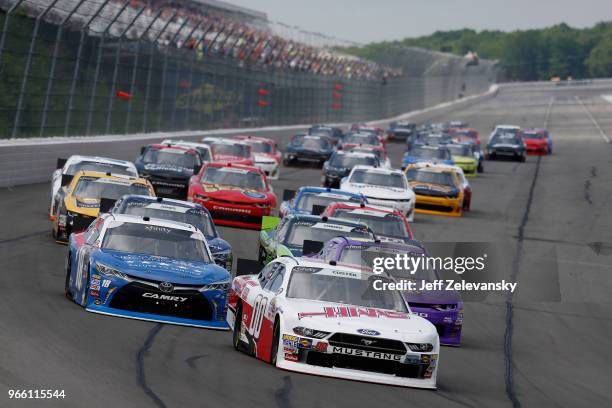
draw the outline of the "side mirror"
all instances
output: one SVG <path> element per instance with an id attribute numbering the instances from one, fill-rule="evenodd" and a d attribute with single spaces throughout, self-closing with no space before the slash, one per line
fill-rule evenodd
<path id="1" fill-rule="evenodd" d="M 240 276 L 258 274 L 261 269 L 261 263 L 256 260 L 247 259 L 243 258 L 237 258 L 236 276 Z"/>
<path id="2" fill-rule="evenodd" d="M 63 187 L 67 185 L 72 181 L 73 177 L 74 176 L 70 175 L 64 174 L 63 176 L 62 174 L 61 185 Z"/>
<path id="3" fill-rule="evenodd" d="M 62 169 L 66 163 L 67 161 L 67 159 L 63 158 L 58 158 L 57 161 L 56 165 L 56 169 Z"/>

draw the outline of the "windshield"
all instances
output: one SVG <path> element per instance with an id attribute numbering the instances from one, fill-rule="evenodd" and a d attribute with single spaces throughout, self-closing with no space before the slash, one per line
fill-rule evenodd
<path id="1" fill-rule="evenodd" d="M 302 267 L 298 266 L 293 268 L 288 286 L 286 297 L 352 305 L 364 307 L 390 310 L 407 313 L 408 310 L 399 292 L 394 290 L 375 290 L 373 286 L 374 280 L 389 280 L 385 277 L 359 271 L 344 271 L 325 268 Z"/>
<path id="2" fill-rule="evenodd" d="M 460 156 L 469 156 L 473 155 L 471 147 L 467 145 L 447 145 L 447 147 L 451 153 L 451 155 Z"/>
<path id="3" fill-rule="evenodd" d="M 226 167 L 218 167 L 215 166 L 206 168 L 201 180 L 202 183 L 215 184 L 238 187 L 248 189 L 265 190 L 266 186 L 262 175 L 257 172 L 245 169 Z"/>
<path id="4" fill-rule="evenodd" d="M 339 262 L 356 265 L 360 265 L 369 269 L 373 267 L 375 258 L 395 258 L 398 254 L 402 256 L 406 254 L 410 257 L 422 257 L 422 253 L 420 250 L 414 251 L 409 248 L 397 248 L 381 246 L 348 246 L 343 249 Z M 405 268 L 398 269 L 396 268 L 384 268 L 390 275 L 398 279 L 408 279 L 432 281 L 439 279 L 435 269 L 427 267 L 426 263 L 419 263 L 414 274 L 411 274 L 412 270 Z"/>
<path id="5" fill-rule="evenodd" d="M 330 161 L 330 166 L 340 168 L 351 168 L 357 165 L 368 165 L 373 166 L 377 164 L 376 159 L 371 156 L 360 156 L 341 154 L 335 154 Z"/>
<path id="6" fill-rule="evenodd" d="M 291 143 L 293 146 L 306 148 L 313 149 L 326 149 L 330 147 L 329 141 L 326 137 L 312 136 L 298 136 L 293 139 Z"/>
<path id="7" fill-rule="evenodd" d="M 376 146 L 380 145 L 380 140 L 376 134 L 350 134 L 345 136 L 343 140 L 343 144 L 363 144 L 376 145 Z"/>
<path id="8" fill-rule="evenodd" d="M 454 180 L 452 174 L 449 172 L 436 172 L 424 170 L 416 169 L 408 169 L 406 173 L 407 179 L 412 182 L 418 182 L 435 184 L 449 186 L 455 186 Z"/>
<path id="9" fill-rule="evenodd" d="M 537 132 L 525 132 L 524 134 L 523 132 L 523 137 L 527 139 L 543 139 L 544 137 L 543 135 Z"/>
<path id="10" fill-rule="evenodd" d="M 308 222 L 298 222 L 292 224 L 283 244 L 288 245 L 302 247 L 305 240 L 309 240 L 322 242 L 326 242 L 338 236 L 342 236 L 372 240 L 374 239 L 373 235 L 365 226 L 361 227 L 357 227 L 351 225 L 335 224 L 331 222 L 320 222 L 316 223 Z"/>
<path id="11" fill-rule="evenodd" d="M 445 160 L 450 158 L 450 152 L 446 149 L 439 149 L 416 146 L 410 150 L 409 155 L 419 158 L 428 159 L 441 159 Z"/>
<path id="12" fill-rule="evenodd" d="M 214 143 L 211 148 L 214 156 L 232 156 L 244 158 L 250 158 L 250 150 L 248 146 L 243 144 L 236 144 Z"/>
<path id="13" fill-rule="evenodd" d="M 259 153 L 272 154 L 273 152 L 273 148 L 272 144 L 263 142 L 261 141 L 247 140 L 243 140 L 243 142 L 251 147 L 251 151 L 254 153 Z"/>
<path id="14" fill-rule="evenodd" d="M 509 132 L 504 131 L 503 133 L 498 133 L 494 135 L 491 141 L 492 144 L 520 144 L 520 136 L 517 135 L 516 132 L 511 133 Z"/>
<path id="15" fill-rule="evenodd" d="M 403 174 L 395 173 L 390 174 L 361 170 L 355 170 L 352 174 L 350 181 L 352 183 L 372 185 L 399 188 L 406 188 L 406 181 Z"/>
<path id="16" fill-rule="evenodd" d="M 366 225 L 377 235 L 389 237 L 407 238 L 409 236 L 403 219 L 397 215 L 381 212 L 370 212 L 364 213 L 364 211 L 349 209 L 338 209 L 332 216 L 336 218 L 346 219 L 354 222 L 358 222 Z"/>
<path id="17" fill-rule="evenodd" d="M 114 164 L 85 161 L 81 162 L 75 163 L 69 166 L 66 172 L 67 175 L 74 175 L 80 171 L 90 171 L 106 173 L 109 172 L 115 174 L 123 175 L 136 176 L 137 174 L 134 170 L 125 166 Z"/>
<path id="18" fill-rule="evenodd" d="M 188 168 L 194 168 L 198 163 L 196 155 L 190 152 L 180 149 L 165 148 L 161 149 L 157 148 L 148 148 L 142 159 L 144 163 L 166 164 Z"/>
<path id="19" fill-rule="evenodd" d="M 382 150 L 374 149 L 356 148 L 352 148 L 349 152 L 361 153 L 366 154 L 372 154 L 376 156 L 379 160 L 379 161 L 383 161 L 384 159 Z"/>
<path id="20" fill-rule="evenodd" d="M 124 182 L 123 181 L 103 178 L 80 177 L 74 190 L 73 195 L 77 197 L 93 199 L 107 198 L 116 200 L 126 194 L 132 194 L 150 196 L 152 196 L 148 188 L 145 184 Z"/>
<path id="21" fill-rule="evenodd" d="M 197 228 L 207 237 L 216 237 L 214 226 L 207 212 L 197 209 L 190 209 L 186 207 L 169 205 L 158 203 L 128 202 L 122 212 L 120 213 L 139 216 L 147 216 L 151 218 L 155 218 L 184 223 L 193 225 Z"/>
<path id="22" fill-rule="evenodd" d="M 198 239 L 194 232 L 153 225 L 127 223 L 123 223 L 114 227 L 109 226 L 102 242 L 102 248 L 106 249 L 172 258 L 191 261 L 211 263 L 204 241 Z"/>
<path id="23" fill-rule="evenodd" d="M 343 194 L 333 193 L 317 193 L 313 192 L 311 193 L 304 193 L 300 195 L 299 200 L 297 204 L 297 209 L 302 211 L 306 211 L 311 213 L 314 205 L 325 207 L 327 207 L 330 203 L 335 202 L 343 201 L 360 202 L 360 198 L 358 197 Z"/>

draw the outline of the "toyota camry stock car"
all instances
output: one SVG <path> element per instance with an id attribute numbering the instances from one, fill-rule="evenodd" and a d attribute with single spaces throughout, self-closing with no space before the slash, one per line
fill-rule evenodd
<path id="1" fill-rule="evenodd" d="M 329 159 L 334 150 L 334 147 L 331 139 L 324 135 L 317 135 L 300 134 L 293 136 L 284 153 L 283 163 L 286 167 L 297 163 L 303 161 L 318 163 L 321 165 Z"/>
<path id="2" fill-rule="evenodd" d="M 138 172 L 133 162 L 127 161 L 95 156 L 90 156 L 72 155 L 68 159 L 60 158 L 57 159 L 57 169 L 52 173 L 51 182 L 51 190 L 49 210 L 49 219 L 54 221 L 55 215 L 55 208 L 56 196 L 60 190 L 66 183 L 70 182 L 73 176 L 80 171 L 95 171 L 107 173 L 120 174 L 138 177 Z"/>
<path id="3" fill-rule="evenodd" d="M 81 171 L 73 176 L 63 176 L 63 180 L 69 179 L 56 195 L 56 199 L 54 204 L 55 214 L 52 230 L 52 234 L 56 241 L 62 243 L 67 242 L 71 233 L 80 232 L 87 228 L 90 224 L 99 214 L 102 199 L 115 200 L 126 194 L 136 194 L 154 196 L 153 188 L 147 180 L 128 176 L 97 172 Z"/>
<path id="4" fill-rule="evenodd" d="M 180 222 L 193 225 L 199 229 L 205 236 L 209 247 L 215 261 L 219 265 L 230 271 L 232 270 L 233 256 L 231 247 L 229 243 L 220 237 L 209 212 L 206 208 L 199 204 L 191 202 L 158 197 L 153 197 L 138 195 L 125 195 L 115 202 L 114 206 L 109 211 L 114 214 L 124 214 L 142 216 Z"/>
<path id="5" fill-rule="evenodd" d="M 279 178 L 279 169 L 282 156 L 275 141 L 268 138 L 258 137 L 247 135 L 238 135 L 233 138 L 240 141 L 241 141 L 250 146 L 252 154 L 254 158 L 254 166 L 262 169 L 265 173 L 268 179 L 273 179 L 275 180 Z"/>
<path id="6" fill-rule="evenodd" d="M 282 257 L 274 260 L 255 275 L 238 276 L 233 280 L 229 296 L 228 323 L 233 330 L 233 346 L 281 369 L 324 376 L 392 385 L 428 388 L 436 388 L 439 348 L 439 338 L 434 326 L 424 318 L 411 314 L 399 291 L 373 290 L 374 280 L 392 281 L 387 277 L 370 273 L 361 269 L 329 264 L 305 258 Z"/>
<path id="7" fill-rule="evenodd" d="M 71 235 L 66 266 L 65 293 L 68 298 L 91 312 L 151 321 L 217 329 L 227 329 L 226 317 L 227 295 L 231 276 L 227 270 L 215 264 L 202 232 L 192 225 L 146 217 L 115 214 L 105 214 L 94 221 L 85 232 Z"/>
<path id="8" fill-rule="evenodd" d="M 303 186 L 295 192 L 291 190 L 285 190 L 283 195 L 285 200 L 281 204 L 279 210 L 279 215 L 283 217 L 290 214 L 307 214 L 319 215 L 331 202 L 367 202 L 367 199 L 361 194 L 344 191 L 327 187 Z"/>
<path id="9" fill-rule="evenodd" d="M 192 177 L 189 187 L 188 194 L 188 200 L 201 204 L 209 210 L 216 224 L 237 227 L 260 229 L 262 216 L 269 216 L 276 206 L 277 199 L 263 171 L 259 168 L 247 166 L 216 163 L 209 163 L 202 168 L 199 174 Z"/>
<path id="10" fill-rule="evenodd" d="M 407 290 L 402 293 L 412 312 L 430 321 L 437 328 L 441 345 L 459 346 L 461 342 L 461 336 L 463 324 L 463 304 L 459 292 L 455 290 Z M 375 258 L 393 258 L 399 255 L 407 254 L 412 257 L 418 257 L 427 256 L 427 252 L 418 241 L 409 241 L 404 243 L 388 242 L 371 242 L 344 237 L 335 237 L 325 243 L 317 257 L 328 263 L 334 263 L 353 266 L 372 271 L 373 263 Z M 396 269 L 388 268 L 385 273 L 397 280 L 428 281 L 432 282 L 440 279 L 436 270 L 422 267 L 412 273 L 404 269 Z"/>

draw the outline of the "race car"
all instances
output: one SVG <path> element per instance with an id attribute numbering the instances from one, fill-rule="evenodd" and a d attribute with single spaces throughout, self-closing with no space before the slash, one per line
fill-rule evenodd
<path id="1" fill-rule="evenodd" d="M 156 195 L 165 197 L 183 199 L 186 197 L 190 177 L 198 172 L 202 164 L 200 155 L 196 149 L 169 144 L 152 144 L 141 148 L 141 155 L 136 159 L 135 163 L 140 175 L 149 180 L 155 189 Z"/>
<path id="2" fill-rule="evenodd" d="M 357 145 L 351 144 L 347 144 L 342 146 L 344 151 L 359 153 L 370 153 L 375 154 L 380 162 L 380 167 L 392 168 L 390 159 L 387 154 L 386 149 L 382 146 L 378 146 L 358 144 Z"/>
<path id="3" fill-rule="evenodd" d="M 52 235 L 59 244 L 67 242 L 71 233 L 82 232 L 99 215 L 101 198 L 115 200 L 126 194 L 135 194 L 156 196 L 152 186 L 147 180 L 129 176 L 87 171 L 81 171 L 72 176 L 63 176 L 65 184 L 58 192 L 54 203 L 55 213 L 52 230 Z"/>
<path id="4" fill-rule="evenodd" d="M 282 156 L 274 140 L 268 138 L 240 135 L 234 137 L 234 139 L 239 140 L 250 146 L 252 154 L 254 158 L 254 165 L 264 171 L 268 179 L 272 179 L 277 180 L 279 177 L 279 169 Z"/>
<path id="5" fill-rule="evenodd" d="M 430 321 L 437 328 L 441 345 L 460 346 L 461 336 L 463 321 L 463 304 L 459 292 L 455 290 L 407 290 L 402 292 L 404 298 L 409 305 L 412 312 Z M 377 242 L 366 242 L 345 237 L 336 237 L 326 243 L 317 257 L 328 263 L 342 264 L 356 267 L 372 272 L 375 258 L 393 258 L 407 254 L 412 257 L 427 257 L 428 253 L 418 241 L 410 241 L 403 243 Z M 405 269 L 385 268 L 385 273 L 396 280 L 435 281 L 440 279 L 436 270 L 432 268 L 421 267 L 413 272 Z"/>
<path id="6" fill-rule="evenodd" d="M 56 209 L 54 205 L 56 201 L 56 195 L 65 184 L 70 181 L 73 176 L 80 171 L 89 171 L 110 172 L 114 174 L 120 174 L 138 177 L 138 172 L 133 162 L 126 161 L 94 156 L 89 156 L 73 155 L 67 159 L 57 158 L 57 169 L 52 173 L 51 182 L 51 189 L 49 209 L 49 219 L 53 222 L 55 215 Z"/>
<path id="7" fill-rule="evenodd" d="M 383 146 L 383 142 L 381 137 L 375 133 L 361 133 L 349 132 L 344 136 L 342 140 L 339 144 L 338 149 L 344 149 L 344 145 L 362 145 Z"/>
<path id="8" fill-rule="evenodd" d="M 348 175 L 352 168 L 356 165 L 366 165 L 376 167 L 380 167 L 381 163 L 377 156 L 374 152 L 360 152 L 339 150 L 333 153 L 329 160 L 324 163 L 323 168 L 323 173 L 321 179 L 322 186 L 336 188 L 340 186 L 340 180 Z"/>
<path id="9" fill-rule="evenodd" d="M 473 144 L 463 143 L 452 143 L 445 146 L 449 149 L 454 164 L 462 168 L 466 176 L 476 176 L 479 168 L 479 160 L 477 159 Z"/>
<path id="10" fill-rule="evenodd" d="M 415 145 L 406 152 L 402 160 L 402 169 L 405 169 L 408 165 L 421 162 L 439 163 L 448 164 L 454 164 L 450 152 L 446 146 L 437 146 Z"/>
<path id="11" fill-rule="evenodd" d="M 335 202 L 328 205 L 322 215 L 323 216 L 345 219 L 363 223 L 369 226 L 381 241 L 390 242 L 400 242 L 414 239 L 413 235 L 407 219 L 403 213 L 398 210 L 380 206 L 368 205 L 364 203 Z"/>
<path id="12" fill-rule="evenodd" d="M 160 143 L 166 145 L 173 145 L 190 149 L 196 150 L 200 156 L 201 163 L 207 163 L 213 161 L 213 156 L 211 147 L 207 144 L 180 140 L 166 139 Z"/>
<path id="13" fill-rule="evenodd" d="M 170 199 L 159 197 L 151 197 L 139 195 L 126 195 L 117 200 L 109 212 L 115 214 L 124 214 L 161 219 L 189 224 L 193 225 L 204 234 L 211 253 L 216 263 L 231 272 L 232 268 L 233 258 L 232 249 L 229 243 L 221 238 L 212 220 L 210 213 L 202 205 L 190 202 Z"/>
<path id="14" fill-rule="evenodd" d="M 268 217 L 262 223 L 262 229 L 260 233 L 258 257 L 259 262 L 263 264 L 267 263 L 279 256 L 300 256 L 318 252 L 319 248 L 311 249 L 305 246 L 305 241 L 318 242 L 324 242 L 336 236 L 340 235 L 369 240 L 377 239 L 372 230 L 365 224 L 347 220 L 309 215 L 301 215 L 291 214 L 282 219 Z"/>
<path id="15" fill-rule="evenodd" d="M 526 149 L 528 155 L 546 155 L 550 154 L 548 150 L 549 146 L 549 140 L 547 136 L 547 132 L 542 129 L 527 129 L 522 131 L 522 136 Z"/>
<path id="16" fill-rule="evenodd" d="M 523 162 L 526 160 L 526 148 L 521 133 L 520 128 L 507 126 L 502 128 L 498 126 L 492 135 L 486 147 L 485 156 L 488 160 L 492 160 L 501 157 L 509 158 Z"/>
<path id="17" fill-rule="evenodd" d="M 231 276 L 228 271 L 214 263 L 203 233 L 191 225 L 146 217 L 115 214 L 104 214 L 93 222 L 86 232 L 71 235 L 66 263 L 65 296 L 90 312 L 156 322 L 226 330 L 226 305 Z"/>
<path id="18" fill-rule="evenodd" d="M 291 199 L 282 202 L 279 209 L 279 214 L 281 218 L 290 214 L 319 215 L 330 203 L 343 201 L 350 202 L 367 202 L 367 200 L 363 195 L 325 187 L 304 186 L 299 188 L 295 193 Z M 294 193 L 290 190 L 285 190 L 285 193 Z"/>
<path id="19" fill-rule="evenodd" d="M 238 140 L 216 137 L 206 137 L 202 139 L 202 143 L 210 145 L 213 153 L 213 161 L 217 163 L 250 166 L 254 166 L 255 162 L 255 159 L 250 146 L 242 141 Z"/>
<path id="20" fill-rule="evenodd" d="M 343 132 L 340 128 L 321 124 L 316 124 L 311 126 L 308 130 L 308 134 L 313 135 L 325 135 L 331 139 L 332 144 L 336 145 L 343 137 Z"/>
<path id="21" fill-rule="evenodd" d="M 429 132 L 431 133 L 420 134 L 414 142 L 412 146 L 420 144 L 422 145 L 435 146 L 439 146 L 451 143 L 452 139 L 450 135 L 446 133 L 441 133 Z"/>
<path id="22" fill-rule="evenodd" d="M 270 215 L 277 205 L 277 199 L 263 171 L 255 167 L 216 163 L 210 163 L 205 165 L 197 175 L 191 178 L 188 193 L 188 200 L 201 204 L 209 210 L 215 223 L 219 225 L 247 228 L 260 229 L 261 223 L 261 217 Z"/>
<path id="23" fill-rule="evenodd" d="M 341 183 L 341 190 L 364 195 L 367 199 L 369 204 L 377 205 L 399 209 L 407 218 L 411 223 L 414 219 L 415 196 L 406 179 L 405 175 L 401 171 L 396 169 L 376 168 L 365 166 L 355 166 L 349 175 Z"/>
<path id="24" fill-rule="evenodd" d="M 299 259 L 284 257 L 273 261 L 260 271 L 247 271 L 253 274 L 237 276 L 233 281 L 229 296 L 228 323 L 233 330 L 233 346 L 281 369 L 317 375 L 407 387 L 436 388 L 439 348 L 439 337 L 434 326 L 425 319 L 411 313 L 399 292 L 390 290 L 374 290 L 375 283 L 392 282 L 391 278 L 344 266 L 326 264 L 319 260 Z"/>
<path id="25" fill-rule="evenodd" d="M 472 141 L 479 146 L 481 143 L 480 137 L 478 131 L 472 128 L 453 128 L 449 130 L 451 138 L 455 142 L 460 142 L 458 143 Z"/>
<path id="26" fill-rule="evenodd" d="M 351 126 L 351 132 L 361 134 L 370 134 L 378 136 L 381 143 L 385 143 L 387 136 L 386 132 L 381 128 L 373 126 L 369 126 L 365 124 L 355 124 Z"/>
<path id="27" fill-rule="evenodd" d="M 396 121 L 390 123 L 389 127 L 386 132 L 388 140 L 402 140 L 406 141 L 410 139 L 416 135 L 416 124 L 414 123 L 403 121 Z"/>
<path id="28" fill-rule="evenodd" d="M 301 161 L 316 162 L 321 165 L 329 159 L 334 150 L 334 147 L 329 137 L 322 135 L 315 135 L 299 134 L 294 136 L 293 136 L 284 153 L 283 164 L 286 166 L 294 165 Z"/>
<path id="29" fill-rule="evenodd" d="M 426 164 L 416 164 L 406 168 L 406 176 L 411 187 L 416 195 L 416 212 L 426 214 L 453 216 L 462 216 L 464 205 L 464 192 L 460 181 L 455 171 L 446 166 Z"/>

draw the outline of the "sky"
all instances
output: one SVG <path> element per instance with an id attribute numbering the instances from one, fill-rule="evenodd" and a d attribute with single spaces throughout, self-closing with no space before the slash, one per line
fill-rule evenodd
<path id="1" fill-rule="evenodd" d="M 510 31 L 518 29 L 540 28 L 563 22 L 575 27 L 587 27 L 601 21 L 612 20 L 612 0 L 299 0 L 224 0 L 231 3 L 266 12 L 270 21 L 276 21 L 359 43 L 399 39 L 430 34 L 438 30 L 448 30 L 466 28 Z"/>

